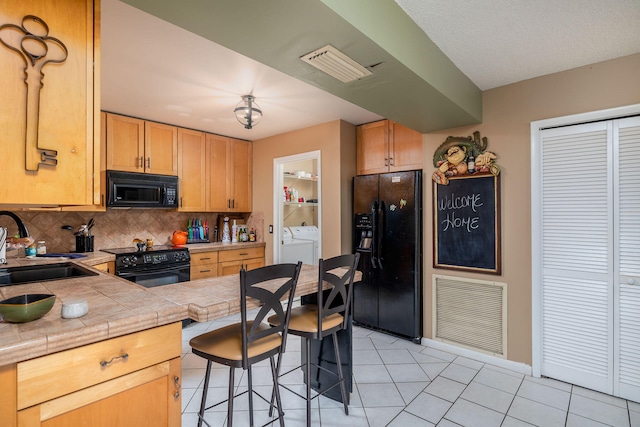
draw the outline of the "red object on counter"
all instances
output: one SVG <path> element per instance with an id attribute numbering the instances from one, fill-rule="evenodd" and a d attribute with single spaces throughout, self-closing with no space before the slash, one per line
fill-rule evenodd
<path id="1" fill-rule="evenodd" d="M 185 231 L 181 231 L 177 230 L 173 232 L 172 239 L 171 239 L 173 244 L 176 245 L 183 245 L 187 243 L 187 239 L 188 233 Z"/>

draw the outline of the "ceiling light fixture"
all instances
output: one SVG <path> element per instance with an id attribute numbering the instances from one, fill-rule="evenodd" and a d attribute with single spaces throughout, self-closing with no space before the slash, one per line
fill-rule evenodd
<path id="1" fill-rule="evenodd" d="M 255 97 L 248 95 L 244 95 L 234 110 L 237 120 L 247 129 L 252 129 L 253 126 L 257 124 L 262 116 L 262 111 L 259 106 L 255 102 Z"/>
<path id="2" fill-rule="evenodd" d="M 328 74 L 333 77 L 345 83 L 360 79 L 367 76 L 372 75 L 372 72 L 331 45 L 328 45 L 300 57 L 301 60 Z"/>

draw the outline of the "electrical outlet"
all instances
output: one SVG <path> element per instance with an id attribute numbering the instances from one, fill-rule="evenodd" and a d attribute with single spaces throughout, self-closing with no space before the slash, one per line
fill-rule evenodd
<path id="1" fill-rule="evenodd" d="M 273 225 L 269 225 L 269 233 L 272 234 L 273 234 Z"/>

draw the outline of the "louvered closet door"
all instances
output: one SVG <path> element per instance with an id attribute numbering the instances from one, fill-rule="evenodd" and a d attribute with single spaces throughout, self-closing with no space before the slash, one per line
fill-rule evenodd
<path id="1" fill-rule="evenodd" d="M 541 211 L 542 225 L 541 248 L 541 375 L 547 376 L 636 401 L 640 400 L 640 117 L 630 118 L 541 131 Z"/>
<path id="2" fill-rule="evenodd" d="M 541 216 L 542 225 L 541 248 L 541 375 L 547 376 L 611 394 L 613 390 L 613 269 L 613 232 L 612 215 L 613 195 L 612 152 L 610 143 L 611 124 L 602 122 L 541 131 L 541 175 L 539 179 L 542 197 Z"/>
<path id="3" fill-rule="evenodd" d="M 617 259 L 619 274 L 617 280 L 616 328 L 619 332 L 616 337 L 615 358 L 619 362 L 616 366 L 616 395 L 640 402 L 640 117 L 635 117 L 614 122 L 614 142 L 618 143 L 619 155 L 616 159 L 617 163 L 616 171 L 618 175 L 617 202 L 619 209 L 617 219 L 619 255 Z"/>

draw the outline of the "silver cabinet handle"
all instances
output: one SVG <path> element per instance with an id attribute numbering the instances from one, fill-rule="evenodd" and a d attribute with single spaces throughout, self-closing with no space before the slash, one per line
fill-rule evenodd
<path id="1" fill-rule="evenodd" d="M 150 157 L 148 157 L 147 160 L 147 169 L 150 169 Z"/>
<path id="2" fill-rule="evenodd" d="M 111 358 L 109 361 L 105 361 L 105 360 L 100 361 L 100 365 L 103 369 L 104 368 L 111 364 L 115 361 L 119 359 L 121 359 L 125 362 L 128 358 L 130 356 L 126 353 L 125 353 L 120 356 L 116 356 Z"/>

